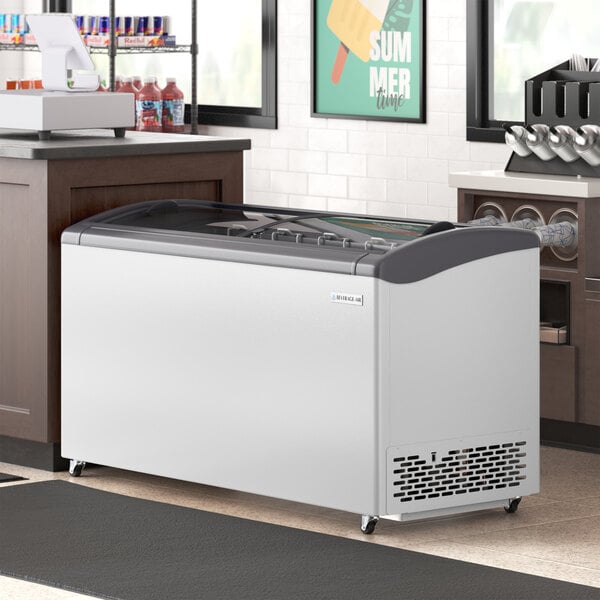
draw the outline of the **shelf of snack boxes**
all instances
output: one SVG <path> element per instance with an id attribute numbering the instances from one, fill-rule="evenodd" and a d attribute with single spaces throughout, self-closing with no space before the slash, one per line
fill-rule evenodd
<path id="1" fill-rule="evenodd" d="M 117 36 L 116 41 L 116 50 L 121 53 L 149 53 L 158 51 L 163 52 L 173 52 L 188 53 L 192 50 L 190 45 L 176 45 L 176 36 L 171 35 L 163 36 Z M 24 34 L 0 33 L 0 50 L 38 51 L 35 35 L 28 33 Z M 103 53 L 108 51 L 110 47 L 110 35 L 87 35 L 81 37 L 90 49 L 90 53 Z"/>

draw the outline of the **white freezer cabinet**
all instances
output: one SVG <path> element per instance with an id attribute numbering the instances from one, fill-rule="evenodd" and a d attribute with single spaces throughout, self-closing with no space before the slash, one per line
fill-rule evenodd
<path id="1" fill-rule="evenodd" d="M 371 533 L 379 517 L 406 520 L 500 506 L 514 512 L 521 497 L 539 492 L 539 342 L 538 237 L 530 232 L 350 215 L 180 200 L 144 203 L 110 211 L 69 227 L 62 236 L 62 451 L 77 476 L 86 461 L 354 512 L 362 515 L 362 530 Z"/>

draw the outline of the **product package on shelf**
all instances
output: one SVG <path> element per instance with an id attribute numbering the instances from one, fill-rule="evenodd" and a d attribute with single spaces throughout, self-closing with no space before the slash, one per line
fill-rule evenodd
<path id="1" fill-rule="evenodd" d="M 117 46 L 121 48 L 150 47 L 172 47 L 176 45 L 176 36 L 172 35 L 166 36 L 119 36 L 117 39 Z"/>
<path id="2" fill-rule="evenodd" d="M 24 43 L 24 38 L 28 31 L 28 27 L 25 14 L 0 13 L 0 44 L 18 45 Z"/>
<path id="3" fill-rule="evenodd" d="M 17 45 L 23 43 L 23 35 L 18 33 L 10 33 L 0 32 L 0 44 L 4 44 Z"/>
<path id="4" fill-rule="evenodd" d="M 161 91 L 162 107 L 162 128 L 163 132 L 174 133 L 184 133 L 184 93 L 177 87 L 175 78 L 166 78 L 167 86 Z"/>
<path id="5" fill-rule="evenodd" d="M 163 132 L 162 123 L 162 96 L 161 91 L 156 82 L 156 77 L 146 77 L 142 88 L 137 94 L 135 103 L 136 107 L 136 131 Z"/>
<path id="6" fill-rule="evenodd" d="M 176 46 L 176 40 L 175 35 L 169 35 L 169 16 L 116 16 L 115 21 L 115 35 L 117 39 L 117 47 L 124 48 Z M 79 32 L 84 38 L 87 45 L 91 47 L 110 47 L 111 22 L 109 16 L 77 15 L 75 19 Z"/>

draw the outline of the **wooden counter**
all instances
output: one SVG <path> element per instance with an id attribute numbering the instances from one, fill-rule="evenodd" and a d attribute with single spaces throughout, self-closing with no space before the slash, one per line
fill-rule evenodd
<path id="1" fill-rule="evenodd" d="M 243 202 L 243 150 L 250 148 L 250 140 L 183 135 L 130 132 L 122 139 L 114 138 L 112 131 L 101 130 L 53 133 L 50 141 L 37 141 L 37 135 L 5 131 L 0 136 L 0 462 L 12 462 L 51 470 L 65 468 L 60 453 L 60 234 L 69 225 L 96 213 L 126 204 L 153 199 L 186 198 L 239 203 Z M 98 377 L 111 376 L 99 372 Z"/>

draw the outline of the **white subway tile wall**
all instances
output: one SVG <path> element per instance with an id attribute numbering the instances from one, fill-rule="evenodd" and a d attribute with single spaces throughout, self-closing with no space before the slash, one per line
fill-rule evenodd
<path id="1" fill-rule="evenodd" d="M 427 123 L 419 124 L 311 117 L 310 63 L 311 59 L 311 3 L 307 0 L 286 0 L 278 3 L 278 97 L 279 129 L 275 131 L 217 127 L 205 127 L 201 130 L 210 134 L 252 138 L 252 150 L 246 153 L 245 174 L 245 202 L 300 208 L 338 210 L 404 217 L 456 220 L 456 193 L 447 183 L 449 172 L 460 170 L 503 169 L 510 154 L 503 145 L 466 142 L 465 138 L 466 120 L 465 94 L 466 32 L 466 0 L 427 0 Z"/>
<path id="2" fill-rule="evenodd" d="M 346 210 L 383 215 L 456 220 L 455 191 L 447 186 L 448 173 L 453 171 L 503 168 L 510 154 L 503 145 L 466 142 L 465 138 L 466 36 L 466 9 L 464 0 L 427 0 L 427 123 L 419 124 L 311 117 L 311 3 L 306 0 L 288 0 L 278 3 L 278 130 L 214 127 L 201 127 L 202 133 L 252 138 L 252 147 L 245 159 L 245 202 L 313 209 Z M 2 81 L 20 72 L 23 54 L 6 52 L 0 70 Z M 41 0 L 3 0 L 3 12 L 39 12 Z"/>

